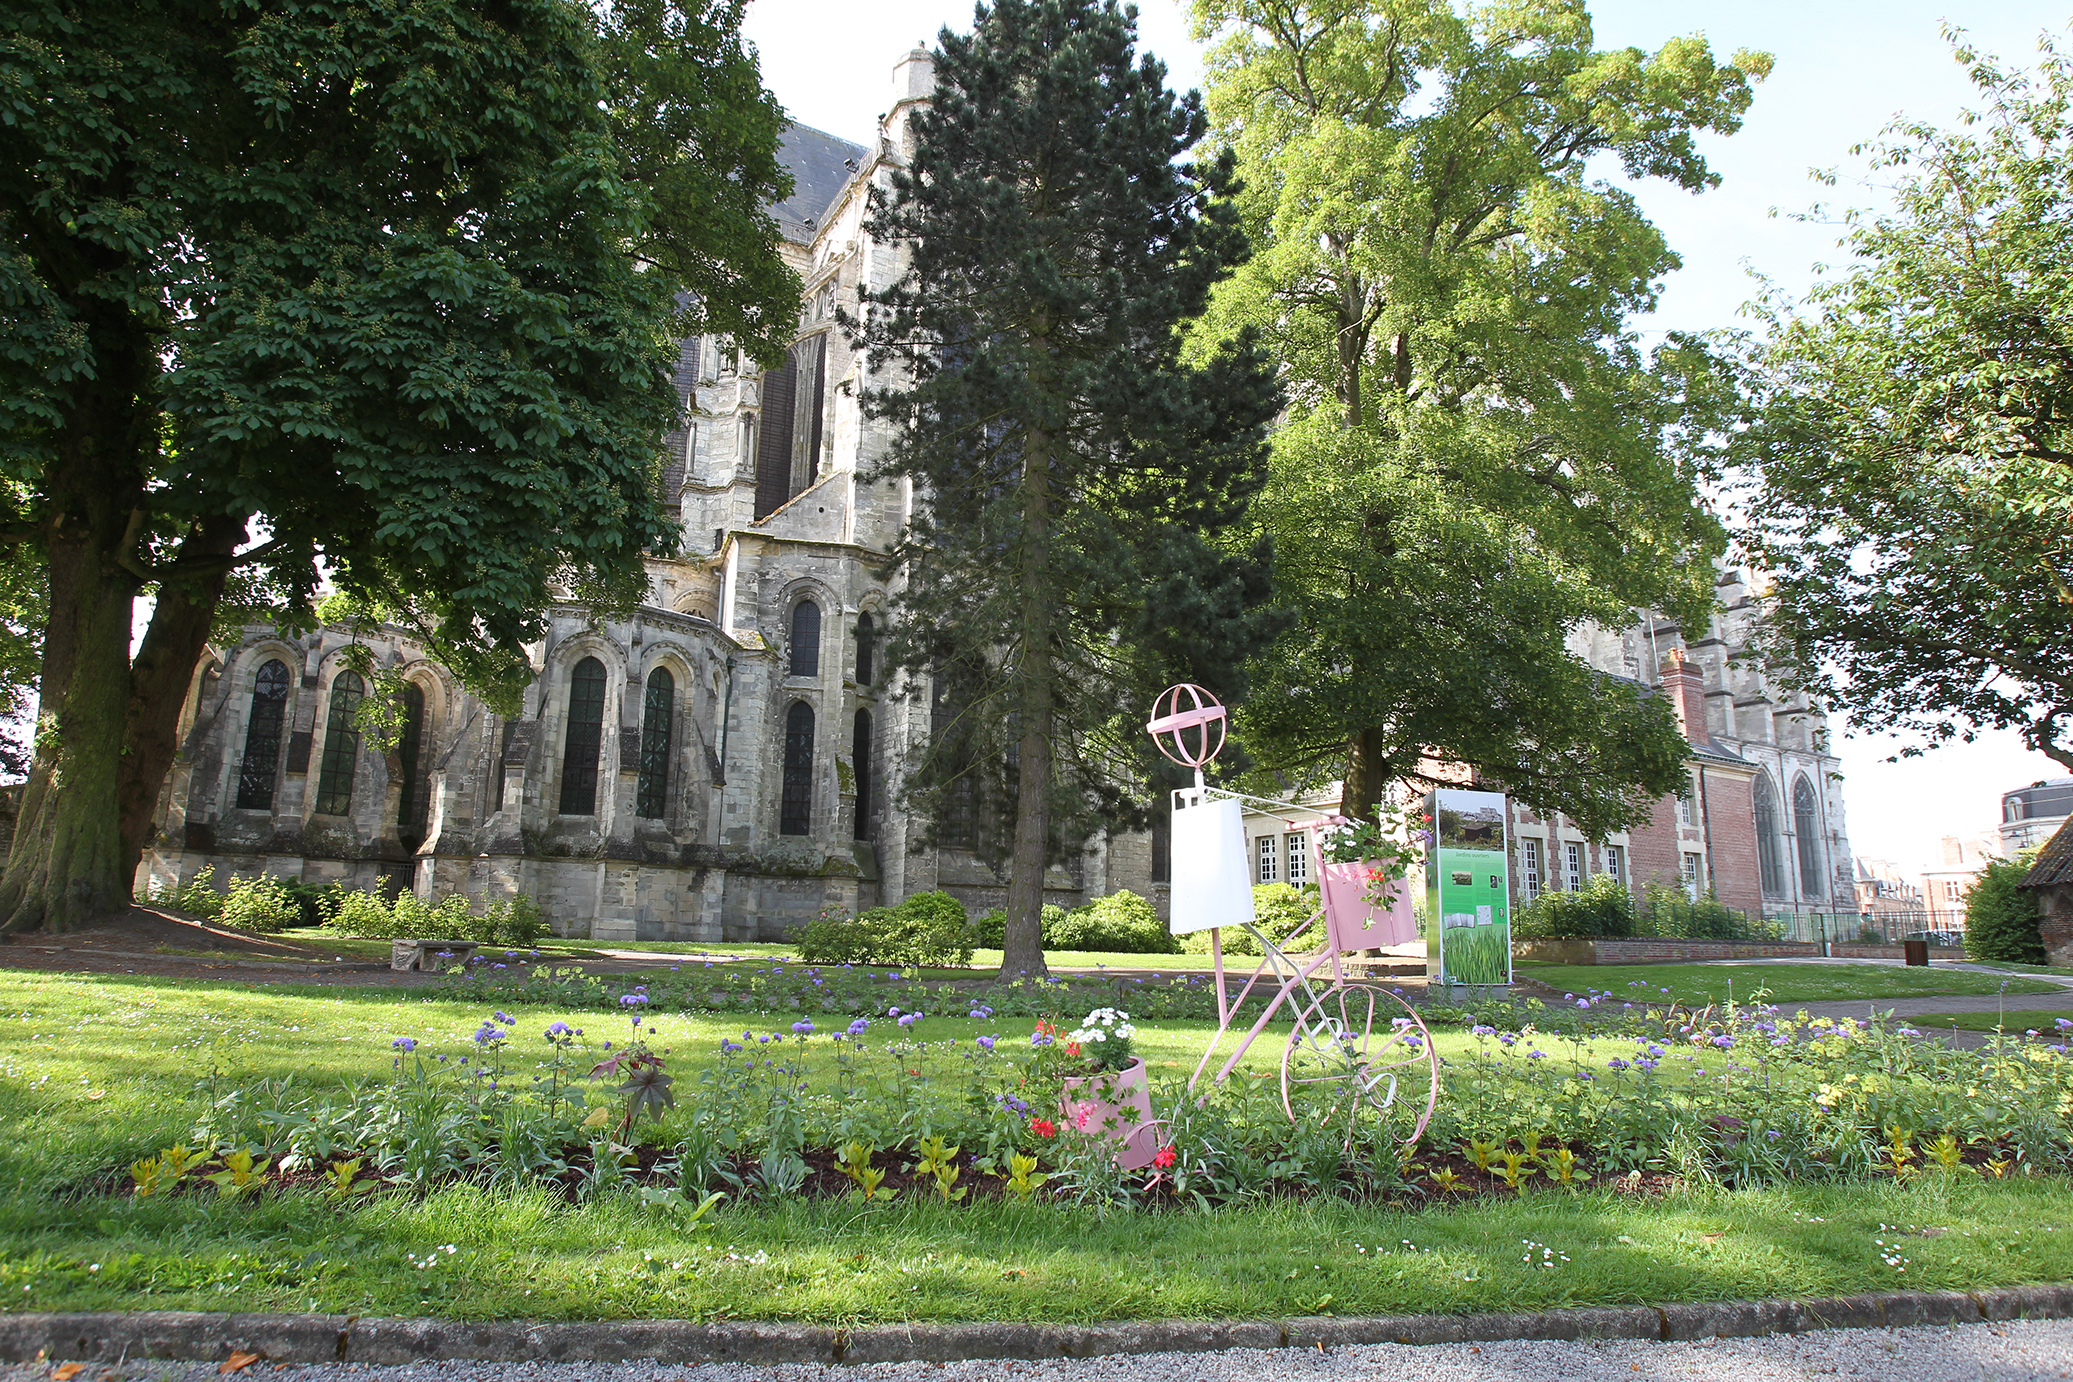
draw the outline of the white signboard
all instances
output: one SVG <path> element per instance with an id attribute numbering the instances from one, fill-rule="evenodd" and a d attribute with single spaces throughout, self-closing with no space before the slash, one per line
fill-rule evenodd
<path id="1" fill-rule="evenodd" d="M 1215 928 L 1240 926 L 1254 921 L 1253 896 L 1247 864 L 1241 806 L 1235 798 L 1215 797 L 1197 789 L 1173 792 L 1169 930 L 1179 936 Z"/>

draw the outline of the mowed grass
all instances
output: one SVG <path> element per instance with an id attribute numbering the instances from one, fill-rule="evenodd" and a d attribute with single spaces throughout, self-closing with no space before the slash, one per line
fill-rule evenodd
<path id="1" fill-rule="evenodd" d="M 2012 1009 L 2008 1010 L 1926 1015 L 1910 1019 L 1911 1025 L 1920 1030 L 1932 1032 L 1955 1026 L 1963 1030 L 1988 1032 L 1999 1030 L 2018 1036 L 2028 1031 L 2035 1031 L 2043 1035 L 2064 1037 L 2065 1033 L 2056 1026 L 2059 1021 L 2073 1018 L 2073 1008 L 2043 1009 Z"/>
<path id="2" fill-rule="evenodd" d="M 1741 1192 L 1699 1187 L 1652 1199 L 1601 1187 L 1408 1211 L 1336 1201 L 1283 1201 L 1202 1213 L 1095 1213 L 1053 1205 L 805 1202 L 721 1206 L 702 1232 L 629 1197 L 576 1206 L 552 1194 L 455 1186 L 423 1199 L 387 1192 L 339 1206 L 301 1190 L 224 1203 L 211 1193 L 142 1200 L 85 1189 L 96 1175 L 185 1136 L 196 1113 L 195 1081 L 216 1071 L 215 1089 L 266 1076 L 320 1086 L 387 1075 L 398 1035 L 451 1051 L 487 1014 L 481 1008 L 414 993 L 35 975 L 0 975 L 0 1118 L 0 1298 L 23 1310 L 175 1308 L 539 1318 L 724 1317 L 828 1322 L 1240 1317 L 1483 1309 L 1996 1285 L 2073 1279 L 2073 1201 L 2062 1178 L 1986 1182 L 1971 1176 L 1847 1188 L 1805 1185 Z M 691 1075 L 726 1033 L 785 1031 L 790 1015 L 657 1018 L 678 1071 Z M 971 1037 L 985 1031 L 1020 1040 L 1027 1021 L 972 1021 L 959 1009 L 921 1024 L 940 1072 L 979 1058 Z M 1211 1024 L 1145 1022 L 1139 1042 L 1156 1073 L 1170 1081 L 1190 1072 Z M 514 1008 L 517 1057 L 530 1061 L 546 1023 L 563 1016 L 599 1039 L 626 1031 L 623 1017 Z M 1254 1049 L 1261 1070 L 1280 1052 L 1273 1030 Z M 1442 1055 L 1464 1055 L 1468 1038 L 1439 1033 Z M 1905 1273 L 1882 1260 L 1880 1238 L 1904 1258 Z M 806 1059 L 818 1067 L 831 1047 L 815 1039 Z M 698 1098 L 696 1079 L 682 1080 L 680 1099 Z"/>
<path id="3" fill-rule="evenodd" d="M 2067 987 L 2041 979 L 2010 977 L 1952 968 L 1862 965 L 1738 963 L 1720 961 L 1696 964 L 1568 966 L 1519 964 L 1515 972 L 1565 992 L 1609 991 L 1617 1001 L 1676 1002 L 1697 1007 L 1712 1003 L 1757 1001 L 1760 991 L 1768 1003 L 1893 999 L 1950 995 L 2065 994 Z"/>

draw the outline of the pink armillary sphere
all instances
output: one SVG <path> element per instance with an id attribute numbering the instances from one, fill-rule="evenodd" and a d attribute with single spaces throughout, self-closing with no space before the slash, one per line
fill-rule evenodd
<path id="1" fill-rule="evenodd" d="M 1226 709 L 1212 694 L 1194 684 L 1180 684 L 1163 691 L 1155 702 L 1152 717 L 1145 727 L 1163 756 L 1181 765 L 1198 770 L 1216 757 L 1224 745 L 1226 733 Z M 1189 731 L 1193 731 L 1193 742 L 1191 747 Z"/>

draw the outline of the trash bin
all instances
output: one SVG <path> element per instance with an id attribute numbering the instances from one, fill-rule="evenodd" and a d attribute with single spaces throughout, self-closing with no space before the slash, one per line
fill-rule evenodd
<path id="1" fill-rule="evenodd" d="M 1929 966 L 1928 945 L 1927 939 L 1905 939 L 1903 943 L 1904 957 L 1904 964 L 1909 967 L 1925 967 Z"/>

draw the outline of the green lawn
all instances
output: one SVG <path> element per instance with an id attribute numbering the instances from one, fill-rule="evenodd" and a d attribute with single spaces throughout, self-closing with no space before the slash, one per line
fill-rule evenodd
<path id="1" fill-rule="evenodd" d="M 1852 999 L 1877 1000 L 1931 996 L 2064 993 L 2065 987 L 2039 979 L 2004 977 L 1967 970 L 1866 965 L 1811 965 L 1711 962 L 1700 964 L 1572 966 L 1520 964 L 1515 971 L 1564 992 L 1608 991 L 1619 1001 L 1681 1002 L 1693 1006 L 1725 1002 L 1731 995 L 1737 1002 L 1753 1002 L 1760 990 L 1768 990 L 1766 1001 L 1777 1004 Z"/>
<path id="2" fill-rule="evenodd" d="M 1924 1031 L 1933 1031 L 1953 1026 L 1972 1031 L 1993 1031 L 1998 1028 L 2015 1035 L 2033 1029 L 2048 1037 L 2057 1033 L 2056 1022 L 2073 1017 L 2073 1009 L 2055 1009 L 2010 1009 L 2003 1012 L 1992 1011 L 1924 1016 L 1912 1019 L 1913 1025 Z"/>
<path id="3" fill-rule="evenodd" d="M 1998 1285 L 2073 1279 L 2073 1202 L 2061 1177 L 2001 1180 L 1927 1175 L 1903 1184 L 1794 1185 L 1741 1193 L 1699 1186 L 1654 1197 L 1543 1188 L 1518 1199 L 1468 1201 L 1416 1212 L 1330 1200 L 1268 1202 L 1207 1212 L 1089 1212 L 1052 1205 L 895 1203 L 882 1208 L 804 1199 L 720 1208 L 704 1232 L 626 1195 L 574 1206 L 551 1194 L 454 1186 L 423 1200 L 388 1191 L 337 1207 L 311 1191 L 270 1191 L 256 1200 L 220 1202 L 212 1192 L 143 1200 L 94 1190 L 95 1178 L 184 1136 L 198 1110 L 197 1081 L 219 1093 L 261 1077 L 317 1084 L 387 1077 L 397 1036 L 449 1051 L 487 1015 L 478 1007 L 411 992 L 0 974 L 0 1019 L 13 1036 L 0 1063 L 0 1112 L 12 1134 L 0 1147 L 0 1296 L 24 1309 L 191 1308 L 536 1318 L 729 1317 L 845 1322 L 992 1319 L 1043 1320 L 1459 1310 Z M 653 1023 L 681 1078 L 679 1118 L 698 1096 L 697 1063 L 722 1035 L 787 1027 L 791 1016 L 663 1017 Z M 1019 1040 L 1027 1021 L 974 1021 L 960 1013 L 923 1020 L 933 1062 L 979 1059 L 970 1038 L 984 1031 Z M 1193 1066 L 1209 1023 L 1141 1023 L 1139 1044 L 1156 1071 L 1172 1077 Z M 537 1032 L 559 1015 L 599 1036 L 625 1031 L 625 1018 L 514 1009 L 522 1063 L 538 1052 Z M 1439 1033 L 1442 1055 L 1465 1055 L 1469 1037 Z M 1273 1031 L 1255 1051 L 1261 1069 L 1279 1052 Z"/>

